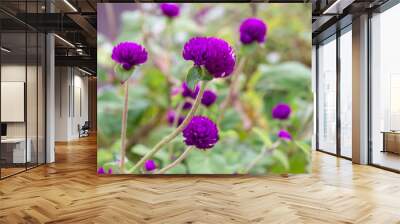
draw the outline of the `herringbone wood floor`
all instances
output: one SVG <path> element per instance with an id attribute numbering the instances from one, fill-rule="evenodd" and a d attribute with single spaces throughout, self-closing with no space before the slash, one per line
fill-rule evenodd
<path id="1" fill-rule="evenodd" d="M 56 152 L 57 163 L 40 167 L 7 179 L 0 181 L 0 223 L 165 223 L 171 224 L 188 223 L 211 223 L 215 224 L 236 223 L 371 223 L 375 224 L 400 223 L 400 175 L 381 170 L 373 167 L 353 165 L 348 161 L 320 153 L 313 153 L 313 173 L 309 175 L 297 175 L 286 178 L 277 176 L 257 177 L 242 176 L 228 177 L 197 176 L 187 177 L 145 177 L 123 176 L 101 177 L 96 176 L 96 142 L 94 136 L 68 144 L 58 144 Z"/>

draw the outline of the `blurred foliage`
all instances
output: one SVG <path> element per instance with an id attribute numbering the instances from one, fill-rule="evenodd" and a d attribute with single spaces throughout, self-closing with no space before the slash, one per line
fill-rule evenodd
<path id="1" fill-rule="evenodd" d="M 117 174 L 120 146 L 121 115 L 123 104 L 123 87 L 114 79 L 113 63 L 110 57 L 113 46 L 122 41 L 134 41 L 144 45 L 149 52 L 149 61 L 137 69 L 129 81 L 129 103 L 127 136 L 133 143 L 127 153 L 128 162 L 127 169 L 131 167 L 163 137 L 173 130 L 166 121 L 166 111 L 177 106 L 183 99 L 179 94 L 171 98 L 171 90 L 179 85 L 183 81 L 192 63 L 182 59 L 181 53 L 183 44 L 192 36 L 216 36 L 224 39 L 234 46 L 238 59 L 245 55 L 251 55 L 239 80 L 243 90 L 239 96 L 246 113 L 253 122 L 253 127 L 250 131 L 244 129 L 242 117 L 233 107 L 228 107 L 219 127 L 220 141 L 210 151 L 192 150 L 183 162 L 166 173 L 173 174 L 189 173 L 194 174 L 231 174 L 241 172 L 260 154 L 263 148 L 271 146 L 277 139 L 276 133 L 283 128 L 291 132 L 294 140 L 290 142 L 283 142 L 274 150 L 267 153 L 249 171 L 253 174 L 278 173 L 302 173 L 310 171 L 310 150 L 313 112 L 311 86 L 311 11 L 311 4 L 244 4 L 181 4 L 181 14 L 174 21 L 162 16 L 157 4 L 136 4 L 136 10 L 123 13 L 116 20 L 121 26 L 120 32 L 113 41 L 98 33 L 98 165 L 112 169 Z M 249 46 L 247 50 L 239 44 L 238 28 L 242 20 L 253 16 L 260 18 L 268 24 L 267 40 L 263 46 Z M 219 115 L 220 105 L 229 93 L 230 80 L 217 79 L 211 82 L 207 89 L 214 89 L 218 94 L 217 102 L 209 108 L 201 107 L 199 112 L 215 121 Z M 182 136 L 178 136 L 167 146 L 154 155 L 154 159 L 159 167 L 163 167 L 170 163 L 184 151 L 185 147 Z M 277 102 L 284 102 L 291 105 L 293 112 L 289 120 L 284 122 L 271 119 L 271 109 Z"/>

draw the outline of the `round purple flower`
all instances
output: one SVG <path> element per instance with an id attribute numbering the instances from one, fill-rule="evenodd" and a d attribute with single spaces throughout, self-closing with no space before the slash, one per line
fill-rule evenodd
<path id="1" fill-rule="evenodd" d="M 190 39 L 187 43 L 185 43 L 183 50 L 182 55 L 185 60 L 190 60 L 194 62 L 194 65 L 199 66 L 204 65 L 207 59 L 207 52 L 208 38 L 206 37 L 195 37 Z"/>
<path id="2" fill-rule="evenodd" d="M 102 167 L 100 167 L 97 172 L 99 174 L 106 174 L 105 171 L 106 170 Z M 109 168 L 108 173 L 108 174 L 112 174 L 112 168 Z"/>
<path id="3" fill-rule="evenodd" d="M 255 41 L 262 43 L 265 41 L 265 37 L 267 33 L 267 25 L 261 20 L 257 18 L 249 18 L 245 20 L 244 20 L 240 26 L 240 41 L 244 44 L 250 44 Z"/>
<path id="4" fill-rule="evenodd" d="M 177 126 L 181 125 L 183 122 L 185 118 L 184 116 L 180 116 L 178 119 Z"/>
<path id="5" fill-rule="evenodd" d="M 146 49 L 142 46 L 133 42 L 122 42 L 113 48 L 112 55 L 112 59 L 118 63 L 121 64 L 124 69 L 127 70 L 131 69 L 133 66 L 141 64 L 147 61 L 148 54 L 147 53 Z"/>
<path id="6" fill-rule="evenodd" d="M 188 101 L 184 102 L 182 109 L 185 110 L 190 110 L 192 107 L 192 103 Z"/>
<path id="7" fill-rule="evenodd" d="M 167 113 L 167 120 L 170 125 L 172 125 L 174 121 L 175 117 L 175 112 L 173 110 L 169 110 Z"/>
<path id="8" fill-rule="evenodd" d="M 176 114 L 175 113 L 173 110 L 169 110 L 167 113 L 167 120 L 169 124 L 169 125 L 173 125 L 173 122 L 174 124 Z M 178 126 L 182 123 L 185 118 L 184 116 L 181 116 L 178 118 L 177 125 Z"/>
<path id="9" fill-rule="evenodd" d="M 216 93 L 212 92 L 214 91 L 209 90 L 205 90 L 203 96 L 201 100 L 201 103 L 205 106 L 210 106 L 216 101 L 217 97 Z"/>
<path id="10" fill-rule="evenodd" d="M 194 99 L 195 99 L 200 90 L 199 84 L 198 86 L 197 84 L 195 88 L 194 91 L 188 87 L 187 83 L 185 82 L 183 82 L 182 85 L 182 96 L 185 97 L 190 97 Z"/>
<path id="11" fill-rule="evenodd" d="M 99 174 L 105 174 L 105 171 L 103 167 L 100 167 L 97 172 Z"/>
<path id="12" fill-rule="evenodd" d="M 156 162 L 155 164 L 154 160 L 146 160 L 144 166 L 144 167 L 146 170 L 147 171 L 152 171 L 156 169 L 157 167 Z"/>
<path id="13" fill-rule="evenodd" d="M 221 39 L 213 37 L 196 37 L 189 40 L 184 46 L 182 55 L 185 60 L 192 60 L 195 66 L 204 66 L 210 74 L 216 78 L 225 77 L 229 76 L 233 71 L 236 61 L 236 60 L 233 48 L 225 41 Z"/>
<path id="14" fill-rule="evenodd" d="M 161 5 L 160 3 L 160 8 L 163 14 L 168 17 L 172 18 L 178 16 L 180 11 L 179 5 L 175 3 L 162 3 Z"/>
<path id="15" fill-rule="evenodd" d="M 283 140 L 287 141 L 291 141 L 292 140 L 292 136 L 291 135 L 288 131 L 281 129 L 278 133 L 278 137 Z"/>
<path id="16" fill-rule="evenodd" d="M 207 59 L 205 65 L 205 67 L 211 75 L 212 74 L 215 78 L 225 77 L 229 76 L 233 72 L 236 60 L 233 48 L 225 41 L 221 39 L 210 37 L 208 42 Z"/>
<path id="17" fill-rule="evenodd" d="M 183 88 L 179 87 L 175 87 L 171 89 L 171 95 L 174 96 L 182 92 L 183 90 Z"/>
<path id="18" fill-rule="evenodd" d="M 289 118 L 291 111 L 291 109 L 289 105 L 284 103 L 278 103 L 272 110 L 272 117 L 275 119 L 281 120 L 285 120 Z"/>
<path id="19" fill-rule="evenodd" d="M 183 130 L 183 135 L 185 144 L 189 146 L 194 146 L 200 149 L 207 149 L 211 148 L 218 142 L 219 138 L 218 130 L 216 125 L 213 121 L 206 117 L 202 116 L 194 116 L 189 123 Z"/>

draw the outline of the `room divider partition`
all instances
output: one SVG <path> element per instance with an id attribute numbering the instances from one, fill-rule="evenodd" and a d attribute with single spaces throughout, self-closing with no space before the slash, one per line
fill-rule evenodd
<path id="1" fill-rule="evenodd" d="M 2 179 L 27 170 L 45 163 L 46 159 L 45 146 L 46 127 L 45 114 L 45 87 L 46 39 L 44 33 L 23 22 L 29 13 L 38 13 L 44 10 L 42 7 L 44 1 L 17 1 L 13 4 L 7 1 L 0 3 L 0 45 L 1 49 L 0 60 L 0 103 L 1 140 L 0 149 L 0 178 Z M 9 12 L 8 9 L 16 9 Z"/>

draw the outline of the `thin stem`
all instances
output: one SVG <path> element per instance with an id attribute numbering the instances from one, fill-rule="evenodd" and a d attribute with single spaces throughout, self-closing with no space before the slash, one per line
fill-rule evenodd
<path id="1" fill-rule="evenodd" d="M 192 118 L 200 104 L 207 82 L 205 81 L 204 83 L 200 81 L 200 90 L 192 107 L 188 114 L 184 120 L 172 133 L 167 136 L 166 136 L 151 149 L 148 153 L 143 156 L 141 160 L 137 162 L 133 168 L 128 171 L 132 173 L 139 169 L 138 168 L 142 166 L 145 161 L 149 159 L 163 147 L 163 146 L 171 141 L 185 128 Z"/>
<path id="2" fill-rule="evenodd" d="M 237 67 L 232 75 L 231 80 L 232 78 L 232 83 L 231 83 L 228 95 L 220 107 L 220 111 L 219 115 L 217 119 L 217 124 L 219 125 L 223 118 L 226 110 L 229 105 L 233 101 L 235 96 L 235 92 L 237 91 L 239 80 L 239 76 L 242 70 L 246 60 L 246 58 L 242 57 L 239 62 Z"/>
<path id="3" fill-rule="evenodd" d="M 125 156 L 126 152 L 126 132 L 127 126 L 128 106 L 128 94 L 129 90 L 128 79 L 124 84 L 124 90 L 125 94 L 124 99 L 124 107 L 122 113 L 121 135 L 121 140 L 120 165 L 120 172 L 123 173 L 124 173 Z"/>
<path id="4" fill-rule="evenodd" d="M 174 167 L 178 164 L 184 159 L 185 159 L 187 155 L 194 147 L 192 146 L 188 147 L 186 149 L 176 160 L 165 167 L 157 172 L 156 174 L 163 174 L 170 169 Z"/>
<path id="5" fill-rule="evenodd" d="M 244 130 L 248 131 L 249 130 L 252 128 L 252 121 L 248 116 L 245 110 L 241 101 L 239 100 L 235 100 L 233 103 L 233 105 L 236 110 L 239 114 L 242 120 L 243 124 L 243 126 Z"/>
<path id="6" fill-rule="evenodd" d="M 264 147 L 257 157 L 250 163 L 244 171 L 244 173 L 248 173 L 265 155 L 267 152 L 271 152 L 275 149 L 280 145 L 280 141 L 278 140 L 270 147 L 264 146 Z"/>
<path id="7" fill-rule="evenodd" d="M 182 111 L 184 103 L 186 102 L 184 101 L 179 104 L 176 112 L 175 115 L 173 122 L 172 127 L 176 127 L 178 123 L 180 115 Z M 169 158 L 171 158 L 173 154 L 173 145 L 169 145 L 169 149 L 168 150 L 169 154 Z"/>
<path id="8" fill-rule="evenodd" d="M 186 103 L 184 101 L 182 102 L 178 105 L 177 111 L 176 111 L 173 123 L 173 127 L 176 127 L 178 124 L 179 118 L 181 114 L 183 109 L 183 105 Z"/>

